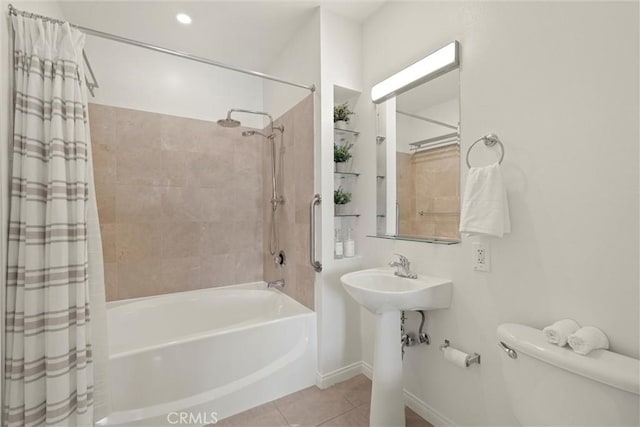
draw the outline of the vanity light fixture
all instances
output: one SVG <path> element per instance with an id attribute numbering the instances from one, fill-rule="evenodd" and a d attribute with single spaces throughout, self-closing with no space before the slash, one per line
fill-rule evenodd
<path id="1" fill-rule="evenodd" d="M 372 101 L 377 104 L 400 94 L 459 67 L 459 45 L 458 41 L 453 41 L 422 59 L 375 85 L 371 90 Z"/>
<path id="2" fill-rule="evenodd" d="M 176 16 L 177 21 L 182 24 L 187 25 L 191 24 L 192 20 L 192 18 L 188 15 L 184 13 L 178 13 Z"/>

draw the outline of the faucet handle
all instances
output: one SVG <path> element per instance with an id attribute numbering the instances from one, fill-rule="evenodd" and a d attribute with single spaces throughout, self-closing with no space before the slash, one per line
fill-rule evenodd
<path id="1" fill-rule="evenodd" d="M 410 263 L 408 259 L 408 258 L 403 255 L 398 253 L 394 253 L 395 255 L 399 257 L 399 261 L 404 265 L 409 265 Z"/>

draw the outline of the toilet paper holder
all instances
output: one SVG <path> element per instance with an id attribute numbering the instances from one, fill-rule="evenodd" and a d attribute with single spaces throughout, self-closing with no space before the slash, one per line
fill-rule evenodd
<path id="1" fill-rule="evenodd" d="M 477 353 L 473 353 L 466 356 L 465 363 L 467 367 L 468 367 L 473 364 L 480 364 L 481 360 L 481 356 Z M 439 347 L 441 351 L 443 351 L 447 348 L 451 346 L 450 342 L 448 339 L 444 339 L 444 344 Z"/>

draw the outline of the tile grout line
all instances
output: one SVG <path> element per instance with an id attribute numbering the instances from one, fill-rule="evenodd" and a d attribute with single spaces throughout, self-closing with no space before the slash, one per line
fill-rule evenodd
<path id="1" fill-rule="evenodd" d="M 345 395 L 344 399 L 348 401 L 348 402 L 354 406 L 354 408 L 357 408 L 363 405 L 364 404 L 368 404 L 365 402 L 366 403 L 357 404 L 353 402 L 347 397 Z M 370 404 L 370 400 L 369 398 L 369 402 Z"/>
<path id="2" fill-rule="evenodd" d="M 348 413 L 360 407 L 356 406 L 347 399 L 345 397 L 345 401 L 346 401 L 353 407 L 335 416 L 328 419 L 324 420 L 318 424 L 314 424 L 314 427 L 318 427 L 328 422 Z M 287 423 L 289 427 L 293 426 L 286 417 L 280 410 L 278 406 L 276 404 L 276 407 L 278 411 L 283 417 Z"/>
<path id="3" fill-rule="evenodd" d="M 352 403 L 345 397 L 343 397 L 344 400 L 352 406 L 353 407 L 335 416 L 323 421 L 319 424 L 318 424 L 314 427 L 318 427 L 331 421 L 337 418 L 357 409 L 358 409 L 358 406 L 356 406 Z"/>
<path id="4" fill-rule="evenodd" d="M 291 424 L 286 416 L 284 415 L 275 401 L 273 401 L 273 404 L 276 409 L 281 416 L 285 421 L 288 427 L 291 427 Z"/>

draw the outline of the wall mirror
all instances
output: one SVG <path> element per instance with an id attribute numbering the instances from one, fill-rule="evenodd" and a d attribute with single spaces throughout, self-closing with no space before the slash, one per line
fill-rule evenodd
<path id="1" fill-rule="evenodd" d="M 460 190 L 460 103 L 458 43 L 453 42 L 375 86 L 372 92 L 372 99 L 376 103 L 377 165 L 377 222 L 376 237 L 450 244 L 459 242 Z M 438 64 L 425 67 L 409 75 L 408 70 L 429 59 L 433 55 L 440 55 Z M 441 52 L 448 47 L 453 49 L 448 58 L 442 58 Z M 403 76 L 404 81 L 398 82 L 398 75 Z M 396 78 L 395 85 L 388 82 Z"/>

